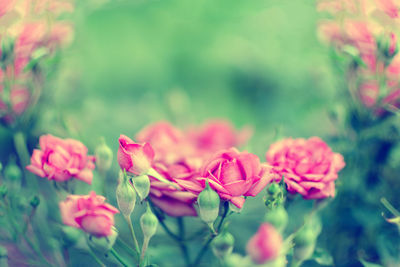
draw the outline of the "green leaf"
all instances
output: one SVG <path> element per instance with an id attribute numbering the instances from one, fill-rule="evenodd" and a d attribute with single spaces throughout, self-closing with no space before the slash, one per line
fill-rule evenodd
<path id="1" fill-rule="evenodd" d="M 362 263 L 364 267 L 384 267 L 381 265 L 377 264 L 368 262 L 362 259 L 359 259 L 361 263 Z"/>
<path id="2" fill-rule="evenodd" d="M 321 248 L 316 248 L 312 257 L 312 259 L 316 261 L 318 264 L 323 265 L 332 266 L 333 264 L 333 259 L 331 255 L 325 250 Z"/>

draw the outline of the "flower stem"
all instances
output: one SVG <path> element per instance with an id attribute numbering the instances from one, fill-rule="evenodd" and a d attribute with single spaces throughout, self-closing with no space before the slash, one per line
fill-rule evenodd
<path id="1" fill-rule="evenodd" d="M 19 160 L 19 161 L 24 173 L 25 181 L 27 188 L 28 188 L 34 191 L 38 191 L 38 187 L 37 180 L 33 177 L 32 177 L 30 172 L 24 168 L 29 164 L 30 160 L 30 156 L 29 152 L 27 148 L 25 137 L 23 133 L 19 131 L 19 132 L 14 133 L 14 144 Z"/>
<path id="2" fill-rule="evenodd" d="M 128 224 L 131 234 L 134 244 L 136 253 L 138 254 L 136 255 L 140 255 L 140 249 L 139 244 L 136 237 L 132 223 L 130 216 L 124 216 L 125 219 Z"/>
<path id="3" fill-rule="evenodd" d="M 146 249 L 147 250 L 150 239 L 145 237 L 143 241 L 142 249 L 140 258 L 140 262 L 139 266 L 142 266 L 143 265 L 143 261 L 146 253 Z"/>
<path id="4" fill-rule="evenodd" d="M 106 267 L 106 265 L 102 263 L 102 262 L 96 255 L 89 246 L 89 253 L 96 262 L 102 267 Z"/>
<path id="5" fill-rule="evenodd" d="M 186 238 L 184 238 L 185 234 L 185 227 L 183 217 L 177 217 L 177 219 L 179 230 L 179 234 L 180 240 L 179 245 L 183 256 L 186 264 L 188 266 L 190 266 L 190 259 L 187 247 L 183 240 Z"/>
<path id="6" fill-rule="evenodd" d="M 224 221 L 228 213 L 229 209 L 229 203 L 227 202 L 225 202 L 224 207 L 224 211 L 221 217 L 221 219 L 217 227 L 217 233 L 210 233 L 210 234 L 206 242 L 198 254 L 194 262 L 191 266 L 198 266 L 201 260 L 205 253 L 208 249 L 210 244 L 220 231 Z"/>
<path id="7" fill-rule="evenodd" d="M 385 207 L 387 209 L 395 216 L 398 217 L 400 217 L 400 212 L 396 209 L 388 202 L 386 198 L 382 197 L 384 198 L 381 198 L 381 202 Z"/>
<path id="8" fill-rule="evenodd" d="M 111 248 L 110 253 L 111 251 L 111 253 L 118 261 L 119 262 L 125 267 L 128 267 L 128 265 L 114 249 L 115 248 Z"/>

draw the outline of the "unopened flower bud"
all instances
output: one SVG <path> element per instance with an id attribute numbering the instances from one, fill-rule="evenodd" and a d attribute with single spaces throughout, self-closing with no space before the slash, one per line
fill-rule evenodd
<path id="1" fill-rule="evenodd" d="M 278 231 L 270 224 L 264 222 L 259 228 L 256 234 L 251 238 L 247 244 L 246 250 L 252 261 L 258 264 L 264 264 L 268 262 L 273 261 L 277 259 L 279 255 L 283 245 L 282 237 Z"/>
<path id="2" fill-rule="evenodd" d="M 205 223 L 209 225 L 212 230 L 213 230 L 213 224 L 216 219 L 217 219 L 219 211 L 220 202 L 220 198 L 218 194 L 214 191 L 213 191 L 209 185 L 208 181 L 207 179 L 205 189 L 198 195 L 197 202 L 199 207 L 200 217 Z"/>
<path id="3" fill-rule="evenodd" d="M 264 222 L 270 223 L 272 225 L 280 232 L 282 233 L 282 231 L 286 228 L 288 221 L 288 215 L 284 207 L 283 206 L 279 206 L 277 207 L 272 209 L 268 211 L 267 212 L 264 217 Z"/>
<path id="4" fill-rule="evenodd" d="M 31 199 L 30 204 L 32 207 L 33 208 L 37 208 L 37 207 L 40 203 L 40 198 L 37 196 L 35 196 Z"/>
<path id="5" fill-rule="evenodd" d="M 68 247 L 75 245 L 78 241 L 80 237 L 81 237 L 83 232 L 81 230 L 74 227 L 68 226 L 63 226 L 62 229 L 62 237 L 64 245 L 65 245 Z"/>
<path id="6" fill-rule="evenodd" d="M 92 248 L 103 253 L 105 253 L 110 250 L 113 246 L 118 236 L 118 232 L 116 228 L 112 227 L 111 231 L 111 235 L 103 237 L 95 237 L 97 236 L 87 234 L 86 236 L 88 245 Z"/>
<path id="7" fill-rule="evenodd" d="M 95 150 L 96 164 L 97 167 L 100 171 L 105 172 L 109 170 L 111 166 L 113 157 L 113 153 L 111 149 L 109 148 L 105 142 L 104 138 L 101 138 L 100 144 L 97 146 Z"/>
<path id="8" fill-rule="evenodd" d="M 121 171 L 120 174 L 119 183 L 116 190 L 116 195 L 118 206 L 120 210 L 125 217 L 129 217 L 133 211 L 136 203 L 136 193 L 129 181 L 129 179 L 126 174 Z"/>
<path id="9" fill-rule="evenodd" d="M 219 258 L 222 259 L 231 254 L 233 249 L 234 243 L 234 238 L 229 232 L 225 231 L 224 231 L 216 237 L 214 239 L 211 244 L 214 255 Z"/>
<path id="10" fill-rule="evenodd" d="M 20 181 L 22 176 L 22 172 L 20 168 L 14 163 L 10 163 L 5 167 L 4 171 L 4 175 L 9 181 L 16 182 Z"/>
<path id="11" fill-rule="evenodd" d="M 148 176 L 146 175 L 141 175 L 133 178 L 132 181 L 133 186 L 139 196 L 140 200 L 141 201 L 142 201 L 149 195 L 150 189 L 150 180 Z"/>
<path id="12" fill-rule="evenodd" d="M 0 258 L 7 258 L 8 256 L 8 252 L 6 248 L 6 247 L 0 245 Z"/>
<path id="13" fill-rule="evenodd" d="M 280 190 L 280 188 L 279 184 L 275 183 L 272 183 L 268 188 L 268 192 L 273 195 L 277 194 Z"/>
<path id="14" fill-rule="evenodd" d="M 148 205 L 145 213 L 141 216 L 140 221 L 141 228 L 145 239 L 150 239 L 156 232 L 158 224 L 158 220 L 151 210 L 150 206 Z"/>
<path id="15" fill-rule="evenodd" d="M 268 188 L 265 200 L 265 204 L 268 208 L 272 209 L 281 205 L 284 203 L 284 196 L 285 196 L 283 187 L 277 183 L 272 183 Z"/>

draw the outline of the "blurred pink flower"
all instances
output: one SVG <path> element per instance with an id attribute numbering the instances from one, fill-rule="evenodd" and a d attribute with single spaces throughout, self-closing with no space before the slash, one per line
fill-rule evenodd
<path id="1" fill-rule="evenodd" d="M 220 196 L 222 198 L 230 201 L 240 209 L 243 205 L 245 201 L 244 196 L 255 196 L 272 180 L 273 176 L 266 165 L 261 165 L 259 159 L 256 155 L 246 152 L 240 152 L 234 148 L 231 149 L 219 151 L 204 164 L 201 170 L 201 180 L 203 183 L 208 179 L 210 185 Z"/>
<path id="2" fill-rule="evenodd" d="M 112 233 L 111 229 L 114 224 L 114 214 L 119 213 L 119 212 L 116 208 L 109 204 L 105 203 L 105 199 L 103 196 L 99 196 L 93 191 L 88 195 L 69 195 L 66 200 L 59 203 L 59 206 L 63 223 L 73 227 L 79 228 L 88 233 L 98 237 L 107 236 Z"/>
<path id="3" fill-rule="evenodd" d="M 257 232 L 247 243 L 246 250 L 252 261 L 258 264 L 263 264 L 276 259 L 279 255 L 283 244 L 282 238 L 279 232 L 271 225 L 267 223 L 263 223 L 259 228 Z"/>
<path id="4" fill-rule="evenodd" d="M 2 0 L 4 1 L 0 1 L 0 18 L 8 12 L 13 8 L 16 2 L 16 0 Z"/>
<path id="5" fill-rule="evenodd" d="M 46 177 L 50 180 L 54 180 L 59 182 L 66 181 L 72 178 L 78 179 L 90 184 L 92 180 L 93 176 L 92 170 L 96 167 L 94 164 L 95 160 L 94 156 L 87 156 L 87 148 L 79 141 L 72 139 L 60 139 L 49 134 L 41 136 L 39 141 L 40 145 L 40 149 L 35 149 L 33 152 L 30 165 L 26 167 L 31 172 L 41 177 Z"/>
<path id="6" fill-rule="evenodd" d="M 346 165 L 341 154 L 332 152 L 329 146 L 318 137 L 313 137 L 306 140 L 302 138 L 294 139 L 289 138 L 272 144 L 266 154 L 267 161 L 273 166 L 275 171 L 281 176 L 284 176 L 284 180 L 290 193 L 299 193 L 306 199 L 317 199 L 335 196 L 335 181 L 338 177 L 338 172 Z"/>
<path id="7" fill-rule="evenodd" d="M 145 174 L 152 167 L 152 163 L 154 158 L 154 153 L 153 149 L 151 145 L 147 143 L 141 144 L 136 143 L 128 137 L 122 134 L 119 139 L 119 147 L 117 156 L 118 158 L 118 162 L 121 168 L 122 169 L 134 174 L 137 175 Z"/>
<path id="8" fill-rule="evenodd" d="M 377 7 L 383 11 L 392 18 L 398 18 L 399 16 L 398 10 L 399 8 L 395 3 L 394 1 L 390 0 L 375 0 Z"/>
<path id="9" fill-rule="evenodd" d="M 252 130 L 248 127 L 246 127 L 240 131 L 236 131 L 230 122 L 225 120 L 210 120 L 204 124 L 200 127 L 193 127 L 189 129 L 187 134 L 189 138 L 191 143 L 202 153 L 207 153 L 205 154 L 213 153 L 218 150 L 242 145 L 248 141 L 252 134 Z"/>

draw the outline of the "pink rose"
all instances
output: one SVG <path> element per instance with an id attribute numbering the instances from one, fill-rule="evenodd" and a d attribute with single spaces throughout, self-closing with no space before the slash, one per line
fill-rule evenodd
<path id="1" fill-rule="evenodd" d="M 219 151 L 204 164 L 201 171 L 201 179 L 204 184 L 207 178 L 210 184 L 210 185 L 220 196 L 222 198 L 230 201 L 240 209 L 246 200 L 242 196 L 255 196 L 270 182 L 273 176 L 270 173 L 266 165 L 261 165 L 259 159 L 256 155 L 246 152 L 240 152 L 234 148 L 231 149 Z"/>
<path id="2" fill-rule="evenodd" d="M 327 144 L 317 137 L 313 137 L 307 140 L 302 138 L 296 139 L 289 138 L 272 144 L 266 154 L 267 161 L 273 166 L 275 170 L 281 177 L 284 176 L 284 180 L 290 193 L 299 193 L 306 199 L 317 199 L 335 196 L 335 186 L 334 182 L 338 177 L 338 173 L 345 165 L 342 154 L 332 152 Z"/>
<path id="3" fill-rule="evenodd" d="M 211 120 L 204 124 L 200 127 L 194 127 L 188 131 L 188 135 L 192 144 L 198 149 L 202 152 L 207 154 L 214 153 L 221 149 L 226 149 L 244 144 L 250 137 L 252 133 L 250 128 L 246 127 L 240 131 L 236 131 L 233 127 L 229 121 L 221 120 Z"/>
<path id="4" fill-rule="evenodd" d="M 171 164 L 177 161 L 181 160 L 194 153 L 193 147 L 188 141 L 186 137 L 181 130 L 176 128 L 167 122 L 161 121 L 147 126 L 138 133 L 135 138 L 142 143 L 146 142 L 150 143 L 153 148 L 155 152 L 155 161 L 160 161 L 167 164 Z"/>
<path id="5" fill-rule="evenodd" d="M 197 196 L 203 189 L 203 184 L 196 178 L 200 176 L 198 172 L 199 167 L 196 167 L 196 163 L 189 160 L 167 166 L 160 163 L 154 166 L 157 171 L 164 177 L 175 184 L 178 188 L 178 189 L 157 180 L 151 177 L 151 186 L 150 195 L 152 202 L 165 212 L 167 214 L 171 216 L 197 216 L 197 213 L 193 205 L 197 198 Z"/>
<path id="6" fill-rule="evenodd" d="M 89 184 L 91 184 L 93 176 L 92 170 L 96 167 L 94 166 L 95 158 L 87 155 L 87 148 L 79 141 L 72 139 L 61 139 L 48 134 L 41 136 L 39 141 L 40 145 L 40 149 L 35 149 L 33 152 L 30 165 L 26 167 L 31 172 L 41 177 L 46 177 L 50 180 L 54 180 L 60 182 L 68 180 L 73 177 Z"/>
<path id="7" fill-rule="evenodd" d="M 399 7 L 391 0 L 375 0 L 375 2 L 378 8 L 385 12 L 387 15 L 394 19 L 399 17 L 398 9 Z"/>
<path id="8" fill-rule="evenodd" d="M 154 153 L 153 149 L 151 145 L 147 143 L 142 144 L 138 144 L 133 141 L 128 137 L 122 134 L 119 139 L 119 147 L 117 156 L 119 165 L 120 165 L 121 169 L 125 170 L 136 175 L 144 174 L 151 168 L 154 157 Z"/>
<path id="9" fill-rule="evenodd" d="M 278 231 L 271 225 L 267 223 L 263 223 L 259 228 L 256 234 L 251 238 L 247 244 L 246 248 L 247 254 L 251 257 L 252 261 L 258 264 L 263 264 L 269 261 L 274 260 L 278 257 L 283 243 L 282 238 Z"/>
<path id="10" fill-rule="evenodd" d="M 79 228 L 88 233 L 98 237 L 111 235 L 111 229 L 114 224 L 114 214 L 119 213 L 119 212 L 116 208 L 109 204 L 105 203 L 105 198 L 102 196 L 97 196 L 93 190 L 89 195 L 69 195 L 66 200 L 59 203 L 59 206 L 63 223 L 73 227 Z"/>

